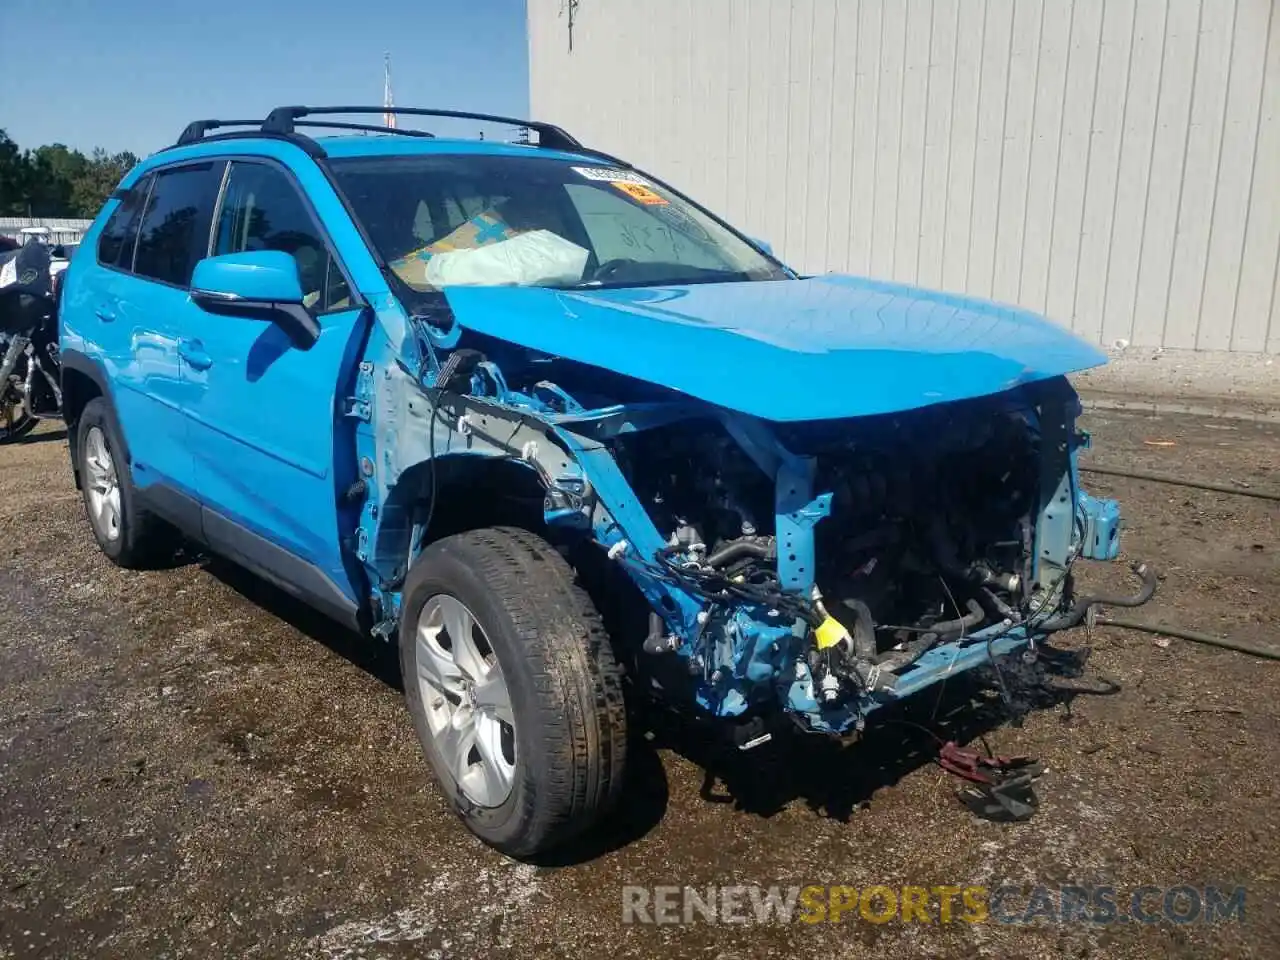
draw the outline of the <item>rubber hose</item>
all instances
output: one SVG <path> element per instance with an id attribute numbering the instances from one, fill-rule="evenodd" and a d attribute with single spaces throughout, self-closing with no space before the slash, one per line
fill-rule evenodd
<path id="1" fill-rule="evenodd" d="M 738 540 L 730 543 L 708 556 L 705 561 L 706 565 L 715 569 L 746 556 L 753 556 L 759 559 L 766 560 L 772 559 L 775 555 L 775 550 L 773 546 L 746 540 Z"/>
<path id="2" fill-rule="evenodd" d="M 929 627 L 929 632 L 906 644 L 906 650 L 888 653 L 878 662 L 882 668 L 898 671 L 913 663 L 938 642 L 948 639 L 951 634 L 962 635 L 985 619 L 986 613 L 976 600 L 968 599 L 965 605 L 969 613 L 956 620 L 936 623 Z"/>
<path id="3" fill-rule="evenodd" d="M 878 664 L 882 670 L 898 671 L 914 663 L 930 649 L 941 639 L 938 634 L 930 632 L 921 635 L 916 639 L 907 643 L 904 650 L 891 652 L 882 657 Z"/>
<path id="4" fill-rule="evenodd" d="M 1137 562 L 1131 568 L 1133 573 L 1142 579 L 1142 585 L 1138 592 L 1130 596 L 1116 596 L 1101 594 L 1081 597 L 1073 605 L 1068 612 L 1044 621 L 1036 625 L 1039 630 L 1050 632 L 1074 627 L 1081 623 L 1092 606 L 1101 605 L 1128 607 L 1137 607 L 1149 601 L 1156 591 L 1157 579 L 1154 568 L 1144 562 Z"/>
<path id="5" fill-rule="evenodd" d="M 1207 634 L 1182 629 L 1142 623 L 1123 619 L 1099 617 L 1096 621 L 1097 625 L 1117 627 L 1152 633 L 1235 651 L 1272 660 L 1280 660 L 1280 650 L 1267 648 L 1250 642 L 1217 637 Z"/>
<path id="6" fill-rule="evenodd" d="M 843 604 L 855 614 L 855 622 L 852 634 L 855 656 L 860 660 L 875 662 L 877 655 L 877 649 L 875 637 L 875 624 L 868 606 L 860 600 L 854 599 L 846 599 Z"/>
<path id="7" fill-rule="evenodd" d="M 1227 485 L 1186 479 L 1168 475 L 1106 467 L 1080 465 L 1078 469 L 1084 472 L 1142 480 L 1262 499 L 1280 502 L 1280 491 L 1258 490 L 1244 489 Z"/>
<path id="8" fill-rule="evenodd" d="M 979 603 L 973 599 L 967 599 L 964 605 L 969 612 L 959 619 L 934 623 L 928 626 L 929 631 L 943 637 L 951 633 L 966 631 L 980 623 L 986 616 L 985 612 Z"/>
<path id="9" fill-rule="evenodd" d="M 868 617 L 868 623 L 873 629 L 868 643 L 873 655 L 864 658 L 876 663 L 883 669 L 898 670 L 914 662 L 936 643 L 952 634 L 962 634 L 981 623 L 986 617 L 986 610 L 973 598 L 966 600 L 965 606 L 969 612 L 956 620 L 934 623 L 927 628 L 928 632 L 920 635 L 905 644 L 905 649 L 890 651 L 882 655 L 875 652 L 874 641 L 874 627 Z M 866 608 L 859 600 L 844 600 L 845 606 Z"/>

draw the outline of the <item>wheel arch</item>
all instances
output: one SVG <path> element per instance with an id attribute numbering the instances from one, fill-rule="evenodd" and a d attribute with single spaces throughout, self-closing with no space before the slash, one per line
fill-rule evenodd
<path id="1" fill-rule="evenodd" d="M 75 482 L 78 489 L 81 481 L 74 453 L 77 435 L 77 426 L 84 409 L 92 399 L 104 397 L 115 415 L 115 407 L 108 376 L 102 363 L 77 350 L 66 350 L 59 355 L 62 398 L 62 416 L 66 426 Z M 123 448 L 122 453 L 127 463 L 132 461 L 127 439 L 121 430 L 120 441 Z"/>
<path id="2" fill-rule="evenodd" d="M 528 462 L 512 456 L 454 453 L 418 462 L 401 473 L 380 509 L 372 562 L 384 580 L 401 577 L 421 548 L 446 536 L 482 527 L 501 526 L 519 527 L 544 536 L 548 535 L 542 512 L 545 487 L 537 471 Z M 419 542 L 415 543 L 415 533 L 430 513 L 430 525 Z M 430 507 L 434 489 L 436 507 Z"/>

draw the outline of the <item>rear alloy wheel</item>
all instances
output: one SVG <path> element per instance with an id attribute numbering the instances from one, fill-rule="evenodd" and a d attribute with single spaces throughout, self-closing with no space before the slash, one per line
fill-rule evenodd
<path id="1" fill-rule="evenodd" d="M 147 567 L 173 553 L 175 545 L 172 529 L 137 504 L 129 465 L 111 407 L 103 397 L 96 397 L 87 402 L 73 429 L 75 464 L 90 527 L 103 553 L 116 564 L 128 568 Z"/>
<path id="2" fill-rule="evenodd" d="M 597 611 L 562 556 L 547 541 L 523 529 L 499 527 L 468 531 L 430 544 L 411 567 L 404 586 L 399 643 L 406 699 L 421 744 L 446 797 L 469 828 L 486 843 L 513 857 L 528 857 L 557 847 L 595 825 L 618 798 L 626 757 L 626 716 L 621 675 Z"/>
<path id="3" fill-rule="evenodd" d="M 85 433 L 85 471 L 82 481 L 85 486 L 85 497 L 90 522 L 98 539 L 113 542 L 118 540 L 121 532 L 121 502 L 117 471 L 103 431 L 99 425 L 92 425 Z"/>

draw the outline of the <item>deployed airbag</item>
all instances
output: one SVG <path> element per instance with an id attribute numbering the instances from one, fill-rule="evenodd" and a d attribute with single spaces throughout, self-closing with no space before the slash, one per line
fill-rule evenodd
<path id="1" fill-rule="evenodd" d="M 588 256 L 587 250 L 547 230 L 533 230 L 481 247 L 436 253 L 426 264 L 425 276 L 427 283 L 436 288 L 452 286 L 556 286 L 580 282 Z"/>

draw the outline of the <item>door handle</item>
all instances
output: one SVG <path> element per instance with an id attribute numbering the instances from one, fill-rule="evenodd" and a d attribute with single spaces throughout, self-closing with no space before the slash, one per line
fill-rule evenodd
<path id="1" fill-rule="evenodd" d="M 104 305 L 99 307 L 95 310 L 95 314 L 101 321 L 109 323 L 116 319 L 115 311 Z"/>
<path id="2" fill-rule="evenodd" d="M 213 360 L 205 351 L 200 341 L 182 340 L 178 346 L 178 353 L 181 359 L 194 369 L 203 371 L 208 369 L 212 366 Z"/>

